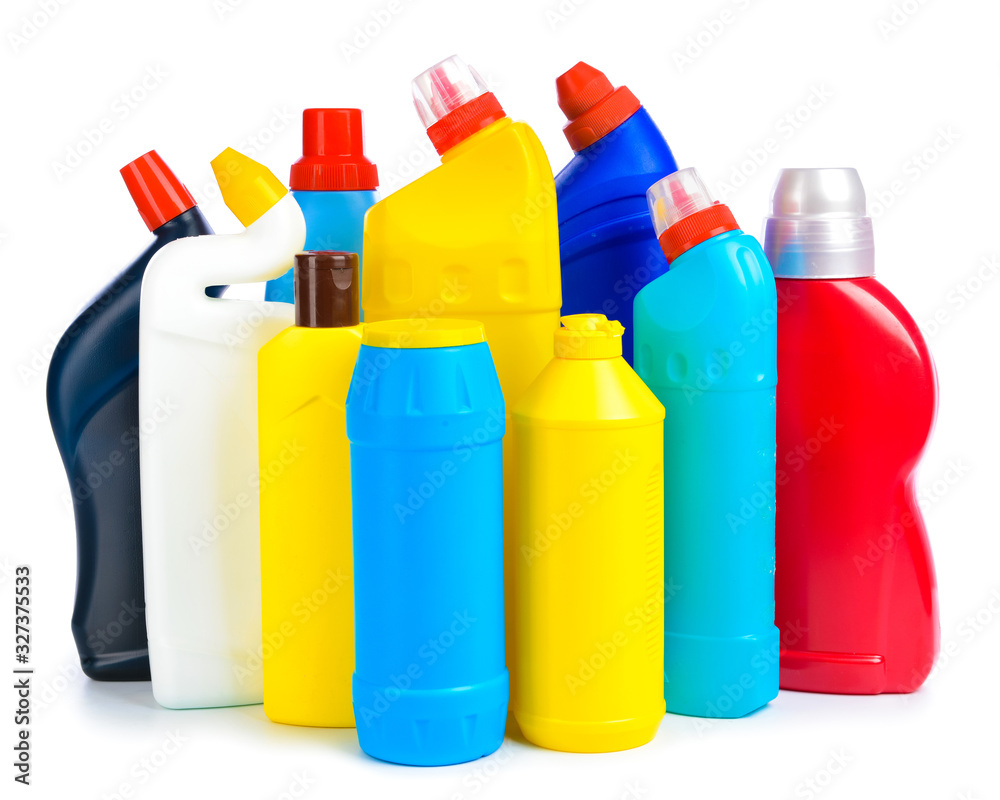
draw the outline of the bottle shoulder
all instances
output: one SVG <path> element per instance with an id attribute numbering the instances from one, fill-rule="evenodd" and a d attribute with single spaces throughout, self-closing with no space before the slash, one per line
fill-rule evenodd
<path id="1" fill-rule="evenodd" d="M 140 290 L 147 267 L 154 256 L 166 245 L 178 239 L 213 233 L 199 207 L 194 206 L 157 228 L 153 241 L 85 306 L 64 333 L 56 345 L 47 373 L 47 401 L 53 426 L 63 433 L 80 428 L 90 416 L 120 390 L 122 385 L 135 378 L 138 369 Z"/>
<path id="2" fill-rule="evenodd" d="M 420 445 L 450 446 L 464 435 L 484 436 L 491 441 L 503 436 L 505 413 L 504 399 L 488 345 L 484 342 L 470 345 L 434 348 L 384 348 L 362 345 L 354 370 L 347 402 L 348 423 L 352 441 L 393 446 L 402 442 Z"/>
<path id="3" fill-rule="evenodd" d="M 391 319 L 443 305 L 452 314 L 475 318 L 480 312 L 505 314 L 556 309 L 561 305 L 559 236 L 554 184 L 549 166 L 533 133 L 522 123 L 509 123 L 504 129 L 490 134 L 476 145 L 380 201 L 367 212 L 364 229 L 363 305 L 368 319 Z"/>
<path id="4" fill-rule="evenodd" d="M 636 427 L 661 422 L 665 416 L 663 406 L 622 357 L 608 359 L 575 359 L 553 358 L 522 396 L 513 410 L 513 418 L 521 424 L 588 429 L 600 429 L 620 427 Z"/>
<path id="5" fill-rule="evenodd" d="M 933 358 L 919 326 L 895 295 L 874 277 L 857 279 L 815 280 L 780 279 L 777 283 L 782 328 L 778 343 L 779 354 L 787 369 L 815 371 L 819 360 L 825 364 L 826 374 L 884 387 L 905 385 L 911 401 L 921 393 L 931 405 L 935 403 L 937 379 Z"/>
<path id="6" fill-rule="evenodd" d="M 705 385 L 702 391 L 738 391 L 774 386 L 778 380 L 776 358 L 778 314 L 775 282 L 768 261 L 755 238 L 738 230 L 715 237 L 689 250 L 673 262 L 668 271 L 637 292 L 634 307 L 635 361 L 638 374 L 651 386 L 662 388 L 684 388 L 697 381 Z"/>
<path id="7" fill-rule="evenodd" d="M 438 212 L 468 207 L 469 213 L 486 217 L 493 209 L 521 200 L 526 191 L 536 193 L 549 189 L 554 201 L 554 187 L 551 167 L 536 135 L 525 122 L 510 122 L 505 127 L 492 132 L 482 131 L 461 144 L 462 151 L 443 160 L 439 166 L 384 198 L 371 211 L 376 217 L 397 207 L 424 204 L 430 199 L 445 204 Z"/>
<path id="8" fill-rule="evenodd" d="M 661 331 L 681 333 L 691 331 L 704 324 L 739 329 L 748 319 L 774 309 L 776 305 L 776 285 L 770 266 L 756 238 L 741 231 L 735 231 L 712 238 L 685 252 L 670 265 L 668 272 L 655 279 L 637 293 L 635 303 L 636 325 L 641 317 L 643 326 Z"/>
<path id="9" fill-rule="evenodd" d="M 303 385 L 322 385 L 334 377 L 347 371 L 348 377 L 355 364 L 361 344 L 363 329 L 361 325 L 332 328 L 314 328 L 292 325 L 279 332 L 262 346 L 258 352 L 261 379 L 272 376 L 277 380 L 280 375 L 283 380 L 291 379 Z"/>
<path id="10" fill-rule="evenodd" d="M 576 153 L 554 179 L 560 203 L 560 220 L 566 220 L 615 200 L 630 197 L 640 200 L 645 211 L 645 191 L 660 178 L 677 171 L 677 164 L 666 140 L 644 108 L 640 108 L 634 115 L 592 145 Z"/>

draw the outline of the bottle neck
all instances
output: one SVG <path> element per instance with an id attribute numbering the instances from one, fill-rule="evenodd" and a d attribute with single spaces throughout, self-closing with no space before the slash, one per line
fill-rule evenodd
<path id="1" fill-rule="evenodd" d="M 871 217 L 853 217 L 820 219 L 814 218 L 769 217 L 766 221 L 763 248 L 776 278 L 811 279 L 836 279 L 873 277 L 875 273 L 873 229 Z"/>
<path id="2" fill-rule="evenodd" d="M 198 206 L 194 205 L 154 229 L 151 233 L 158 239 L 170 241 L 174 239 L 187 236 L 212 234 L 213 230 Z"/>

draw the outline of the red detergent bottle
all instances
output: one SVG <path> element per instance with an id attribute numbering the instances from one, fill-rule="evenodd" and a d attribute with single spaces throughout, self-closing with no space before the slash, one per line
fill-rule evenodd
<path id="1" fill-rule="evenodd" d="M 875 277 L 872 222 L 865 212 L 865 192 L 855 169 L 785 169 L 774 184 L 763 244 L 778 286 L 778 340 L 775 621 L 781 631 L 780 688 L 795 690 L 847 694 L 912 693 L 925 681 L 939 649 L 939 629 L 936 581 L 926 529 L 915 498 L 914 471 L 934 425 L 938 387 L 932 357 L 914 319 Z"/>

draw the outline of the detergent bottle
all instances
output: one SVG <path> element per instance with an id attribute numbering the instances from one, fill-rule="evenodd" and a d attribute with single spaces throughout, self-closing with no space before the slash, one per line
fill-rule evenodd
<path id="1" fill-rule="evenodd" d="M 138 400 L 139 302 L 142 277 L 152 256 L 165 245 L 179 238 L 212 234 L 212 230 L 191 195 L 154 150 L 123 166 L 121 173 L 142 218 L 155 237 L 148 247 L 88 304 L 59 340 L 50 363 L 47 379 L 47 404 L 52 427 L 68 477 L 77 533 L 77 577 L 72 629 L 84 673 L 95 680 L 149 680 L 143 575 L 139 475 L 139 438 L 158 423 L 153 418 L 140 421 Z"/>
<path id="2" fill-rule="evenodd" d="M 259 425 L 261 573 L 263 641 L 274 645 L 263 661 L 264 709 L 271 721 L 321 727 L 354 727 L 351 693 L 354 651 L 349 440 L 346 431 L 345 402 L 361 341 L 359 279 L 359 258 L 357 253 L 310 251 L 295 256 L 295 323 L 262 347 L 258 356 L 258 409 Z"/>
<path id="3" fill-rule="evenodd" d="M 353 680 L 353 702 L 360 746 L 367 754 L 388 762 L 426 766 L 460 763 L 488 755 L 503 744 L 510 686 L 504 658 L 502 440 L 505 430 L 504 401 L 481 322 L 438 319 L 415 331 L 408 321 L 367 322 L 347 402 L 347 431 L 350 438 L 354 560 L 356 668 Z"/>
<path id="4" fill-rule="evenodd" d="M 712 200 L 695 170 L 684 168 L 650 187 L 648 199 L 653 222 L 670 269 L 637 293 L 634 310 L 637 372 L 665 407 L 664 437 L 665 557 L 665 633 L 664 688 L 667 712 L 703 717 L 742 717 L 777 696 L 779 642 L 774 620 L 775 401 L 776 371 L 776 293 L 772 272 L 757 240 L 739 229 L 728 206 Z"/>
<path id="5" fill-rule="evenodd" d="M 555 356 L 522 396 L 512 415 L 516 436 L 514 469 L 517 500 L 514 518 L 517 657 L 512 663 L 512 711 L 525 737 L 540 746 L 571 752 L 604 752 L 640 746 L 653 738 L 663 717 L 663 407 L 622 358 L 622 326 L 599 313 L 565 316 L 555 334 Z"/>
<path id="6" fill-rule="evenodd" d="M 777 277 L 779 303 L 777 420 L 776 621 L 781 630 L 781 686 L 786 689 L 855 694 L 914 691 L 924 682 L 937 656 L 940 638 L 935 574 L 925 526 L 915 494 L 914 472 L 932 429 L 936 413 L 937 387 L 933 360 L 917 325 L 898 300 L 875 278 L 873 232 L 861 179 L 854 168 L 783 169 L 774 185 L 763 245 Z"/>
<path id="7" fill-rule="evenodd" d="M 563 315 L 597 311 L 620 321 L 624 326 L 622 345 L 624 360 L 633 365 L 632 303 L 638 290 L 667 270 L 666 260 L 656 240 L 646 201 L 646 189 L 654 182 L 678 169 L 664 136 L 634 94 L 625 86 L 614 88 L 604 73 L 581 61 L 556 80 L 559 106 L 569 120 L 563 130 L 575 156 L 555 178 L 558 206 L 562 279 Z"/>
<path id="8" fill-rule="evenodd" d="M 524 122 L 512 122 L 476 72 L 455 55 L 419 75 L 413 82 L 414 103 L 443 164 L 373 205 L 366 218 L 362 302 L 366 321 L 405 319 L 418 332 L 432 320 L 444 318 L 472 319 L 482 321 L 508 409 L 512 406 L 551 358 L 553 330 L 557 329 L 561 302 L 555 190 L 550 166 L 538 138 Z M 508 528 L 512 494 L 509 451 L 504 460 Z M 513 593 L 508 585 L 506 595 L 509 603 Z"/>
<path id="9" fill-rule="evenodd" d="M 168 407 L 156 431 L 140 442 L 144 568 L 151 677 L 154 698 L 170 709 L 262 703 L 262 634 L 260 580 L 259 493 L 272 476 L 258 474 L 257 351 L 294 320 L 290 304 L 207 297 L 203 288 L 212 284 L 258 282 L 285 274 L 304 241 L 305 225 L 300 209 L 283 185 L 266 168 L 229 148 L 211 162 L 225 202 L 247 229 L 240 234 L 178 240 L 153 257 L 144 277 L 141 295 L 139 401 L 140 418 L 149 418 Z M 298 456 L 298 446 L 290 441 L 284 459 Z"/>
<path id="10" fill-rule="evenodd" d="M 364 154 L 362 110 L 354 108 L 310 108 L 303 111 L 303 156 L 291 166 L 290 188 L 306 219 L 306 250 L 356 252 L 361 258 L 365 213 L 378 199 L 378 168 Z M 294 303 L 294 269 L 284 275 L 266 283 L 265 299 Z"/>

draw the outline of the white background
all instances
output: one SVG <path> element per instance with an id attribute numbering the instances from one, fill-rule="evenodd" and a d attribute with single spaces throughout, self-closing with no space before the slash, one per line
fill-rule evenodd
<path id="1" fill-rule="evenodd" d="M 0 688 L 2 797 L 362 797 L 757 798 L 816 797 L 999 798 L 1000 539 L 996 524 L 998 245 L 1000 5 L 990 0 L 884 0 L 697 2 L 382 0 L 366 3 L 214 0 L 4 0 L 0 29 L 3 125 L 0 129 L 0 261 L 3 267 L 3 409 L 0 607 L 12 616 L 13 565 L 31 563 L 34 575 L 34 651 L 33 786 L 11 788 L 14 690 Z M 150 241 L 117 171 L 126 162 L 155 147 L 195 193 L 218 233 L 240 229 L 214 190 L 209 160 L 230 144 L 268 164 L 283 180 L 300 151 L 300 111 L 307 106 L 362 106 L 369 154 L 378 164 L 384 191 L 395 189 L 436 162 L 410 101 L 409 78 L 456 51 L 488 78 L 508 113 L 533 125 L 557 170 L 569 159 L 553 79 L 582 58 L 635 91 L 665 133 L 681 166 L 696 165 L 747 230 L 758 234 L 774 174 L 783 166 L 857 166 L 876 214 L 877 274 L 924 326 L 939 369 L 942 399 L 937 427 L 921 467 L 919 483 L 938 569 L 944 654 L 926 686 L 913 696 L 846 697 L 783 693 L 766 708 L 746 719 L 705 723 L 668 714 L 654 743 L 631 752 L 575 756 L 536 749 L 512 733 L 498 755 L 477 763 L 430 770 L 377 763 L 360 753 L 354 732 L 300 729 L 268 723 L 260 707 L 174 713 L 157 707 L 146 684 L 99 684 L 81 676 L 70 631 L 76 551 L 67 486 L 45 413 L 44 376 L 51 348 L 82 306 Z M 113 129 L 88 150 L 85 132 L 109 117 Z M 184 739 L 176 753 L 164 757 L 161 746 L 171 731 Z M 3 643 L 0 661 L 12 664 L 12 644 Z M 45 22 L 33 36 L 24 16 Z M 72 149 L 86 154 L 63 170 Z M 366 44 L 358 25 L 375 32 Z"/>

